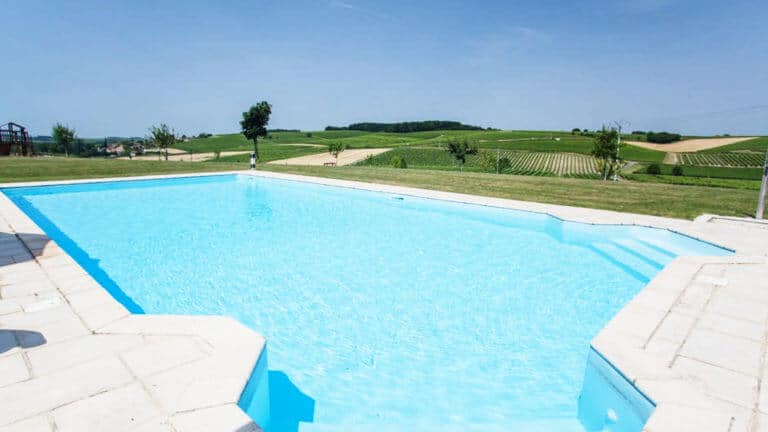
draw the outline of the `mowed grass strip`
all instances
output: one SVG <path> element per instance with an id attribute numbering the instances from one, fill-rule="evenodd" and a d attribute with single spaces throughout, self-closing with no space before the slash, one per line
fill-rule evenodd
<path id="1" fill-rule="evenodd" d="M 107 159 L 94 159 L 71 157 L 40 157 L 32 158 L 10 157 L 0 157 L 0 183 L 73 179 L 135 176 L 161 174 L 177 174 L 182 173 L 239 170 L 248 169 L 248 164 L 187 162 L 169 161 L 150 161 Z"/>
<path id="2" fill-rule="evenodd" d="M 757 194 L 754 190 L 625 181 L 617 182 L 568 178 L 501 175 L 486 173 L 403 169 L 353 166 L 331 168 L 266 165 L 261 169 L 298 174 L 413 187 L 537 202 L 585 207 L 678 218 L 692 219 L 703 213 L 737 216 L 752 216 L 756 210 Z"/>

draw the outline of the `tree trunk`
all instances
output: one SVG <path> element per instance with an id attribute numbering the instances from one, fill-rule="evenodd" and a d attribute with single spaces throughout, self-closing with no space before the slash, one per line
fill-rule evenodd
<path id="1" fill-rule="evenodd" d="M 254 149 L 255 161 L 258 162 L 259 156 L 258 149 L 257 138 L 254 138 Z"/>

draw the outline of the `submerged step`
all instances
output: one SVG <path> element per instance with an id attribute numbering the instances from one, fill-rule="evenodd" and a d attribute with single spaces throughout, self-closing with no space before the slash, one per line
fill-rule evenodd
<path id="1" fill-rule="evenodd" d="M 592 243 L 591 248 L 596 252 L 616 265 L 627 273 L 639 280 L 646 282 L 653 278 L 659 272 L 662 267 L 658 265 L 654 265 L 612 242 Z"/>
<path id="2" fill-rule="evenodd" d="M 647 261 L 648 263 L 662 268 L 673 259 L 675 255 L 670 252 L 663 252 L 657 248 L 649 246 L 636 239 L 626 238 L 628 239 L 618 239 L 613 242 L 620 246 L 619 247 Z"/>

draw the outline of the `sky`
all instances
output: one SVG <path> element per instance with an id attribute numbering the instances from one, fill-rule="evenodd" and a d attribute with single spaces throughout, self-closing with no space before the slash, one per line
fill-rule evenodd
<path id="1" fill-rule="evenodd" d="M 768 134 L 768 0 L 590 0 L 386 1 L 382 0 L 118 1 L 70 1 L 0 0 L 2 61 L 0 69 L 0 122 L 13 121 L 28 126 L 33 135 L 48 135 L 55 121 L 72 126 L 81 137 L 144 136 L 152 125 L 165 122 L 181 134 L 238 132 L 240 114 L 257 101 L 268 100 L 274 107 L 269 127 L 311 130 L 363 121 L 455 120 L 469 124 L 506 129 L 592 129 L 620 120 L 631 130 L 666 130 L 691 134 Z"/>

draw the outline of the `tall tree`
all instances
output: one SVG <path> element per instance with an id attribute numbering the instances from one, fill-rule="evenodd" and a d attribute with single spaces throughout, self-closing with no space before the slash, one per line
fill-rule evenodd
<path id="1" fill-rule="evenodd" d="M 461 173 L 463 171 L 463 167 L 466 161 L 467 155 L 471 155 L 479 153 L 477 147 L 471 146 L 467 140 L 461 141 L 451 141 L 447 143 L 447 151 L 456 159 L 459 164 Z"/>
<path id="2" fill-rule="evenodd" d="M 258 137 L 265 137 L 267 134 L 267 127 L 271 113 L 271 105 L 266 101 L 261 101 L 255 105 L 251 106 L 249 110 L 243 113 L 240 123 L 243 135 L 248 139 L 253 141 L 254 145 L 254 152 L 257 162 L 259 157 L 258 150 Z"/>
<path id="3" fill-rule="evenodd" d="M 55 142 L 59 151 L 63 150 L 66 156 L 68 157 L 72 146 L 76 140 L 76 133 L 74 129 L 65 126 L 60 123 L 56 123 L 53 128 L 52 133 Z"/>
<path id="4" fill-rule="evenodd" d="M 601 130 L 597 132 L 594 138 L 594 146 L 592 151 L 592 155 L 601 161 L 602 165 L 603 180 L 607 179 L 610 173 L 618 162 L 618 152 L 619 148 L 618 141 L 618 133 L 616 129 L 603 126 Z"/>
<path id="5" fill-rule="evenodd" d="M 164 153 L 165 160 L 168 161 L 168 148 L 173 146 L 176 142 L 175 132 L 170 127 L 163 123 L 158 126 L 152 126 L 150 129 L 151 138 L 156 147 Z"/>

